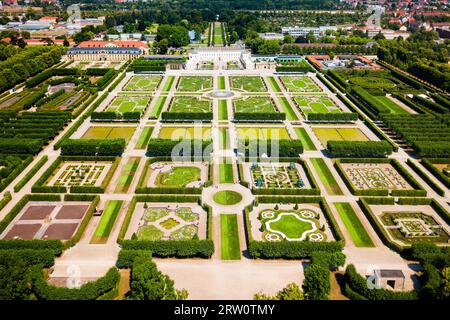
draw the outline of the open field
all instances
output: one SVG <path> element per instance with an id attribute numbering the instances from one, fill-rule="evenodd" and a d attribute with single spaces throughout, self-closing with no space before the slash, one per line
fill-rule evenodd
<path id="1" fill-rule="evenodd" d="M 123 202 L 124 201 L 118 200 L 109 200 L 99 222 L 95 230 L 92 238 L 90 242 L 92 244 L 99 244 L 106 243 L 114 225 Z"/>
<path id="2" fill-rule="evenodd" d="M 240 139 L 248 139 L 253 140 L 257 139 L 264 140 L 272 140 L 291 139 L 287 130 L 283 127 L 280 128 L 276 127 L 272 127 L 268 128 L 264 127 L 259 128 L 257 127 L 237 127 L 237 134 Z"/>
<path id="3" fill-rule="evenodd" d="M 316 127 L 312 130 L 325 148 L 327 146 L 327 142 L 332 140 L 335 141 L 369 141 L 369 138 L 358 128 L 322 128 Z"/>
<path id="4" fill-rule="evenodd" d="M 359 219 L 353 209 L 349 203 L 334 203 L 336 209 L 352 239 L 353 243 L 358 247 L 375 247 L 370 237 Z"/>
<path id="5" fill-rule="evenodd" d="M 174 140 L 185 139 L 198 139 L 211 140 L 211 127 L 175 127 L 163 126 L 160 131 L 158 137 L 162 139 L 170 139 Z"/>
<path id="6" fill-rule="evenodd" d="M 208 89 L 212 89 L 213 84 L 212 77 L 208 76 L 181 76 L 178 85 L 177 90 L 183 92 L 195 92 L 204 90 Z"/>
<path id="7" fill-rule="evenodd" d="M 241 256 L 239 241 L 237 218 L 237 214 L 221 214 L 220 216 L 221 254 L 221 260 L 240 260 Z"/>
<path id="8" fill-rule="evenodd" d="M 312 164 L 324 186 L 328 194 L 333 195 L 343 195 L 343 193 L 338 184 L 327 165 L 326 164 L 322 158 L 312 158 L 310 160 Z"/>
<path id="9" fill-rule="evenodd" d="M 96 127 L 91 127 L 83 134 L 82 139 L 114 139 L 121 138 L 125 139 L 126 143 L 128 143 L 133 135 L 136 128 L 128 126 L 129 127 L 120 127 L 104 126 L 106 127 L 98 126 L 94 126 Z"/>
<path id="10" fill-rule="evenodd" d="M 160 76 L 134 75 L 128 82 L 125 86 L 124 85 L 123 91 L 153 91 L 158 87 L 160 82 L 161 82 L 162 77 Z"/>
<path id="11" fill-rule="evenodd" d="M 233 76 L 229 79 L 231 79 L 231 86 L 233 89 L 245 91 L 250 92 L 266 92 L 267 90 L 263 81 L 261 77 L 257 76 Z"/>

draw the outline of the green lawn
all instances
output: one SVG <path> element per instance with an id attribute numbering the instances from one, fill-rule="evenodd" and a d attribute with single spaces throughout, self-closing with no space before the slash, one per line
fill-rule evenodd
<path id="1" fill-rule="evenodd" d="M 313 131 L 324 147 L 327 147 L 327 142 L 331 140 L 338 141 L 369 141 L 368 137 L 358 128 L 319 128 L 315 127 L 317 128 L 313 128 Z"/>
<path id="2" fill-rule="evenodd" d="M 396 103 L 386 96 L 373 96 L 373 98 L 390 110 L 390 113 L 393 114 L 409 114 L 408 111 L 407 111 L 400 106 L 396 104 Z"/>
<path id="3" fill-rule="evenodd" d="M 228 142 L 229 136 L 229 132 L 228 128 L 219 128 L 219 133 L 220 149 L 223 150 L 228 148 L 229 147 Z"/>
<path id="4" fill-rule="evenodd" d="M 335 206 L 346 228 L 350 235 L 355 246 L 360 247 L 375 247 L 370 237 L 359 219 L 353 209 L 349 203 L 334 203 Z"/>
<path id="5" fill-rule="evenodd" d="M 221 23 L 219 22 L 215 22 L 214 25 L 213 34 L 214 40 L 214 44 L 217 45 L 223 45 L 224 43 L 223 37 L 222 36 L 222 32 Z"/>
<path id="6" fill-rule="evenodd" d="M 220 183 L 232 183 L 234 182 L 233 175 L 233 165 L 229 163 L 221 163 L 219 166 L 219 173 L 220 171 L 219 179 Z"/>
<path id="7" fill-rule="evenodd" d="M 136 75 L 138 76 L 133 76 L 125 86 L 124 85 L 123 91 L 151 91 L 155 90 L 158 86 L 162 78 L 161 76 L 152 76 Z"/>
<path id="8" fill-rule="evenodd" d="M 220 217 L 221 244 L 221 260 L 238 260 L 241 258 L 241 254 L 238 229 L 237 216 L 236 214 L 221 214 Z"/>
<path id="9" fill-rule="evenodd" d="M 301 237 L 303 233 L 312 229 L 311 224 L 307 222 L 301 221 L 294 216 L 295 215 L 289 214 L 291 215 L 283 215 L 278 221 L 270 222 L 270 228 L 275 231 L 278 231 L 284 234 L 288 238 L 293 239 L 297 239 Z"/>
<path id="10" fill-rule="evenodd" d="M 121 113 L 130 112 L 143 112 L 150 100 L 146 97 L 140 97 L 124 95 L 125 96 L 119 96 L 114 99 L 110 104 L 106 110 L 108 112 L 117 112 Z"/>
<path id="11" fill-rule="evenodd" d="M 122 200 L 109 200 L 99 222 L 94 232 L 94 234 L 90 242 L 92 244 L 102 244 L 107 242 L 109 236 L 114 225 L 123 202 Z"/>
<path id="12" fill-rule="evenodd" d="M 306 115 L 309 113 L 341 113 L 341 111 L 337 105 L 329 98 L 325 96 L 298 96 L 293 98 L 303 113 Z"/>
<path id="13" fill-rule="evenodd" d="M 187 92 L 196 92 L 207 89 L 211 89 L 213 85 L 212 78 L 213 77 L 205 76 L 181 76 L 178 85 L 177 89 L 178 91 Z"/>
<path id="14" fill-rule="evenodd" d="M 300 128 L 296 127 L 295 130 L 299 139 L 300 141 L 301 139 L 302 145 L 303 145 L 305 150 L 309 151 L 314 150 L 316 150 L 316 148 L 313 142 L 308 134 L 305 129 L 301 127 Z"/>
<path id="15" fill-rule="evenodd" d="M 126 143 L 129 142 L 136 128 L 134 127 L 108 127 L 94 126 L 96 127 L 91 127 L 86 131 L 82 137 L 82 139 L 114 139 L 121 138 L 125 139 Z"/>
<path id="16" fill-rule="evenodd" d="M 283 83 L 286 89 L 290 92 L 321 92 L 322 90 L 316 85 L 312 79 L 307 76 L 281 76 L 280 79 Z"/>
<path id="17" fill-rule="evenodd" d="M 202 100 L 196 97 L 188 96 L 177 96 L 173 98 L 171 105 L 169 109 L 170 112 L 181 113 L 205 113 L 211 111 L 211 102 L 206 100 Z"/>
<path id="18" fill-rule="evenodd" d="M 221 205 L 234 205 L 242 201 L 242 195 L 239 193 L 234 191 L 228 190 L 223 190 L 225 191 L 220 191 L 215 194 L 213 198 L 215 202 Z"/>
<path id="19" fill-rule="evenodd" d="M 281 88 L 280 87 L 276 81 L 277 80 L 273 77 L 271 76 L 267 78 L 269 83 L 272 90 L 276 92 L 281 92 Z"/>
<path id="20" fill-rule="evenodd" d="M 138 167 L 139 163 L 141 159 L 140 157 L 130 157 L 128 161 L 123 168 L 117 185 L 115 189 L 115 193 L 124 193 L 128 192 L 134 176 Z"/>
<path id="21" fill-rule="evenodd" d="M 231 87 L 234 89 L 241 90 L 249 92 L 266 92 L 266 88 L 263 81 L 261 77 L 257 76 L 234 76 L 232 77 L 231 78 Z"/>
<path id="22" fill-rule="evenodd" d="M 163 126 L 160 130 L 158 137 L 162 139 L 170 139 L 174 140 L 187 139 L 196 139 L 211 140 L 211 127 L 183 127 Z"/>
<path id="23" fill-rule="evenodd" d="M 218 102 L 218 106 L 219 120 L 228 120 L 228 109 L 227 111 L 228 104 L 227 100 L 219 100 Z"/>
<path id="24" fill-rule="evenodd" d="M 288 120 L 290 121 L 294 121 L 298 120 L 298 118 L 296 114 L 293 110 L 287 99 L 284 97 L 280 97 L 278 98 L 283 109 L 286 114 Z"/>
<path id="25" fill-rule="evenodd" d="M 280 127 L 282 128 L 276 127 L 268 127 L 270 128 L 264 127 L 259 128 L 257 127 L 237 127 L 237 136 L 241 139 L 246 139 L 253 140 L 257 139 L 264 140 L 278 140 L 283 139 L 290 140 L 291 138 L 285 127 Z"/>
<path id="26" fill-rule="evenodd" d="M 160 173 L 157 177 L 155 182 L 158 187 L 184 187 L 188 184 L 200 180 L 200 176 L 201 172 L 199 168 L 195 167 L 186 167 L 174 167 L 170 172 L 164 173 Z"/>
<path id="27" fill-rule="evenodd" d="M 326 164 L 322 158 L 312 158 L 310 160 L 320 179 L 324 185 L 326 190 L 329 195 L 343 195 L 343 193 L 338 184 L 327 165 Z"/>
<path id="28" fill-rule="evenodd" d="M 218 89 L 221 90 L 225 90 L 226 88 L 225 81 L 225 77 L 223 76 L 219 76 L 218 79 Z"/>
<path id="29" fill-rule="evenodd" d="M 150 117 L 153 117 L 158 118 L 160 115 L 163 107 L 166 101 L 167 97 L 168 96 L 160 96 L 156 102 L 152 111 Z"/>
<path id="30" fill-rule="evenodd" d="M 170 91 L 170 90 L 172 87 L 175 77 L 173 76 L 169 76 L 166 81 L 162 91 L 166 92 Z"/>
<path id="31" fill-rule="evenodd" d="M 151 135 L 153 131 L 153 127 L 145 127 L 140 135 L 136 144 L 135 149 L 141 150 L 142 149 L 146 149 L 148 143 L 150 139 Z"/>
<path id="32" fill-rule="evenodd" d="M 146 240 L 153 241 L 160 240 L 164 234 L 160 229 L 153 225 L 146 225 L 138 229 L 137 236 L 138 240 Z"/>
<path id="33" fill-rule="evenodd" d="M 274 113 L 278 112 L 271 98 L 269 97 L 248 97 L 235 101 L 234 104 L 235 112 L 240 113 Z"/>

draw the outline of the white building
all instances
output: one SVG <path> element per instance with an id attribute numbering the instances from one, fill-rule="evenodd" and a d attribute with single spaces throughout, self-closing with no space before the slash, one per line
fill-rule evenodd
<path id="1" fill-rule="evenodd" d="M 227 62 L 238 61 L 243 65 L 245 69 L 255 69 L 252 61 L 250 52 L 240 47 L 206 47 L 204 48 L 198 48 L 193 50 L 189 55 L 189 59 L 186 65 L 186 69 L 191 70 L 195 70 L 200 63 L 205 62 L 213 62 L 215 65 L 226 64 Z"/>
<path id="2" fill-rule="evenodd" d="M 302 27 L 296 26 L 294 27 L 282 27 L 282 29 L 281 33 L 284 34 L 288 34 L 296 38 L 301 36 L 305 36 L 311 33 L 315 36 L 320 37 L 325 35 L 327 30 L 331 30 L 335 31 L 339 30 L 337 26 L 331 26 L 309 27 Z"/>

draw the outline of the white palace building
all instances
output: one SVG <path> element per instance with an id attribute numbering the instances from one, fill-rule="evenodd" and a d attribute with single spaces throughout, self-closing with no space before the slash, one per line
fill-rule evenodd
<path id="1" fill-rule="evenodd" d="M 227 63 L 236 61 L 240 62 L 245 69 L 250 70 L 254 70 L 254 64 L 251 58 L 251 53 L 241 47 L 235 46 L 237 47 L 219 47 L 221 48 L 212 47 L 198 48 L 193 50 L 189 55 L 189 59 L 186 65 L 186 69 L 191 70 L 198 69 L 199 64 L 206 62 L 213 62 L 217 69 L 226 69 Z"/>

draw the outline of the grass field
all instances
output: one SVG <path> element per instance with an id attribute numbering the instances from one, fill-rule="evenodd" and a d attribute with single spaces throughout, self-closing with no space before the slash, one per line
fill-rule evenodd
<path id="1" fill-rule="evenodd" d="M 195 92 L 203 90 L 210 89 L 213 87 L 212 77 L 206 76 L 181 76 L 179 81 L 177 90 L 179 91 L 186 92 Z"/>
<path id="2" fill-rule="evenodd" d="M 176 167 L 172 168 L 170 172 L 165 173 L 161 173 L 157 176 L 156 183 L 157 187 L 177 187 L 179 188 L 186 187 L 187 184 L 200 180 L 200 176 L 201 172 L 199 168 L 195 167 L 187 167 Z"/>
<path id="3" fill-rule="evenodd" d="M 114 139 L 121 138 L 125 139 L 126 143 L 129 142 L 136 128 L 134 127 L 103 127 L 97 126 L 95 127 L 91 127 L 86 131 L 82 137 L 82 139 Z"/>
<path id="4" fill-rule="evenodd" d="M 211 127 L 165 127 L 163 126 L 160 131 L 158 137 L 162 139 L 170 139 L 174 140 L 185 139 L 198 139 L 211 140 Z"/>
<path id="5" fill-rule="evenodd" d="M 312 79 L 307 76 L 281 76 L 280 79 L 283 83 L 287 91 L 292 92 L 321 92 L 322 90 L 316 85 Z"/>
<path id="6" fill-rule="evenodd" d="M 164 86 L 162 90 L 164 92 L 168 92 L 172 88 L 174 81 L 175 77 L 173 76 L 168 76 Z"/>
<path id="7" fill-rule="evenodd" d="M 282 91 L 275 78 L 271 76 L 267 78 L 271 88 L 274 92 L 282 92 Z"/>
<path id="8" fill-rule="evenodd" d="M 215 22 L 214 25 L 213 32 L 214 44 L 217 45 L 222 45 L 224 44 L 224 40 L 222 36 L 222 32 L 221 23 L 219 22 Z"/>
<path id="9" fill-rule="evenodd" d="M 360 247 L 375 247 L 370 237 L 359 219 L 353 209 L 349 203 L 334 203 L 335 206 L 346 228 L 350 235 L 355 246 Z"/>
<path id="10" fill-rule="evenodd" d="M 232 183 L 234 182 L 233 173 L 233 165 L 230 163 L 220 163 L 219 168 L 219 182 L 222 183 Z"/>
<path id="11" fill-rule="evenodd" d="M 201 100 L 200 98 L 189 96 L 175 96 L 172 101 L 169 110 L 170 112 L 185 113 L 205 113 L 211 111 L 211 102 L 207 100 Z"/>
<path id="12" fill-rule="evenodd" d="M 228 149 L 229 147 L 229 129 L 227 128 L 219 128 L 219 145 L 221 150 Z"/>
<path id="13" fill-rule="evenodd" d="M 270 97 L 246 97 L 246 98 L 234 101 L 235 112 L 242 113 L 276 113 L 277 111 L 276 107 L 275 107 L 274 103 Z"/>
<path id="14" fill-rule="evenodd" d="M 337 105 L 329 98 L 325 96 L 298 96 L 293 98 L 294 100 L 302 112 L 306 115 L 309 113 L 341 113 L 341 111 Z"/>
<path id="15" fill-rule="evenodd" d="M 146 97 L 126 96 L 118 96 L 111 102 L 106 111 L 111 112 L 118 112 L 122 113 L 127 112 L 143 112 L 150 100 L 150 99 Z"/>
<path id="16" fill-rule="evenodd" d="M 118 200 L 109 200 L 99 222 L 95 230 L 92 238 L 90 242 L 92 244 L 102 244 L 106 243 L 114 225 L 123 202 L 124 201 Z"/>
<path id="17" fill-rule="evenodd" d="M 219 100 L 218 103 L 218 112 L 219 120 L 228 120 L 228 104 L 227 100 Z"/>
<path id="18" fill-rule="evenodd" d="M 125 86 L 124 85 L 123 91 L 154 91 L 158 86 L 161 81 L 162 77 L 160 76 L 154 76 L 134 75 L 128 82 Z"/>
<path id="19" fill-rule="evenodd" d="M 237 214 L 222 214 L 220 215 L 221 253 L 221 260 L 239 260 L 241 257 L 241 252 L 240 248 L 237 218 Z"/>
<path id="20" fill-rule="evenodd" d="M 220 191 L 215 194 L 213 198 L 216 203 L 223 205 L 234 205 L 242 201 L 242 195 L 239 193 L 234 191 L 228 190 L 223 190 L 225 191 Z"/>
<path id="21" fill-rule="evenodd" d="M 150 117 L 153 117 L 158 118 L 160 115 L 163 107 L 167 99 L 167 96 L 160 96 L 156 102 L 150 115 Z"/>
<path id="22" fill-rule="evenodd" d="M 327 146 L 327 142 L 331 140 L 340 141 L 369 141 L 368 137 L 358 128 L 316 128 L 312 128 L 317 137 L 325 148 Z"/>
<path id="23" fill-rule="evenodd" d="M 404 109 L 400 106 L 396 104 L 396 103 L 386 96 L 373 96 L 373 98 L 390 110 L 390 113 L 393 114 L 409 114 L 407 110 Z"/>
<path id="24" fill-rule="evenodd" d="M 140 157 L 130 157 L 127 162 L 124 166 L 120 175 L 120 177 L 114 192 L 117 193 L 124 193 L 128 192 L 139 164 L 139 163 L 141 159 Z"/>
<path id="25" fill-rule="evenodd" d="M 316 150 L 315 146 L 310 137 L 304 128 L 295 128 L 295 130 L 298 136 L 299 140 L 301 140 L 303 146 L 305 150 L 309 151 L 314 150 Z"/>
<path id="26" fill-rule="evenodd" d="M 219 76 L 218 79 L 218 83 L 217 83 L 219 91 L 220 90 L 225 90 L 226 88 L 225 81 L 225 77 L 223 76 Z"/>
<path id="27" fill-rule="evenodd" d="M 253 140 L 257 139 L 264 140 L 280 140 L 285 139 L 289 140 L 291 139 L 287 130 L 283 127 L 277 128 L 273 127 L 269 128 L 249 127 L 237 127 L 237 136 L 241 139 L 247 139 Z"/>
<path id="28" fill-rule="evenodd" d="M 326 164 L 322 158 L 311 158 L 310 160 L 313 166 L 324 186 L 326 190 L 329 195 L 343 195 L 343 193 L 338 184 L 327 165 Z"/>
<path id="29" fill-rule="evenodd" d="M 141 150 L 146 148 L 150 138 L 153 131 L 153 127 L 145 127 L 140 135 L 136 144 L 135 149 Z"/>
<path id="30" fill-rule="evenodd" d="M 288 101 L 285 97 L 280 97 L 278 98 L 283 109 L 286 114 L 288 120 L 290 121 L 294 121 L 298 120 L 298 118 L 296 114 L 292 108 Z"/>
<path id="31" fill-rule="evenodd" d="M 257 76 L 234 76 L 232 77 L 231 78 L 231 86 L 233 89 L 246 91 L 249 92 L 266 92 L 266 88 L 263 81 L 261 77 Z"/>

